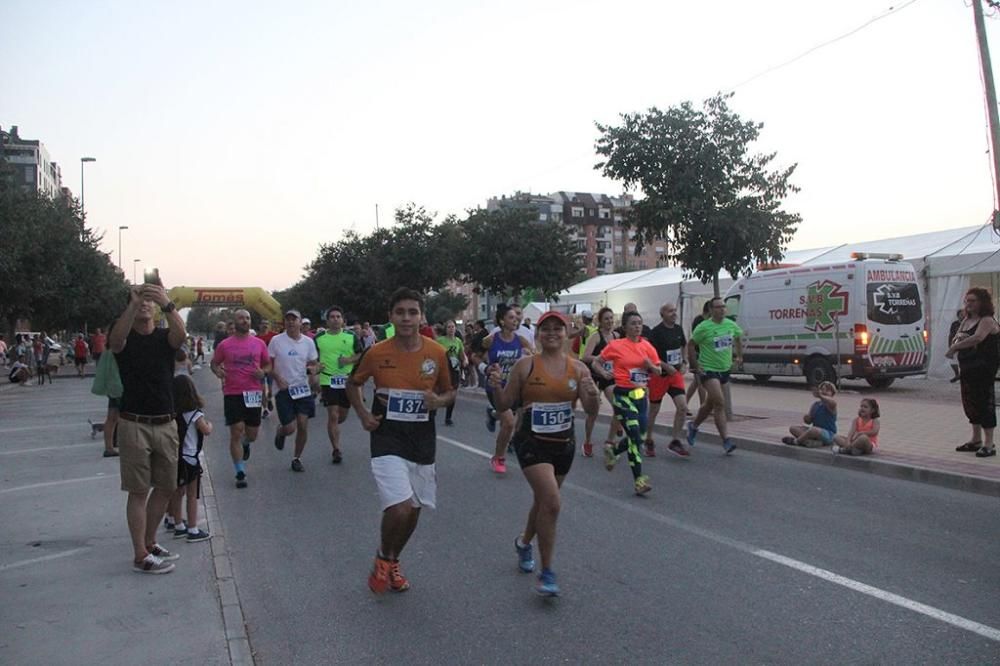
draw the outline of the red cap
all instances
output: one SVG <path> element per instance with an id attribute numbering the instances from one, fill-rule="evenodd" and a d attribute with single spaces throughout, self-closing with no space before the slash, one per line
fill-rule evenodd
<path id="1" fill-rule="evenodd" d="M 547 320 L 553 318 L 557 318 L 564 326 L 568 326 L 568 321 L 565 315 L 553 310 L 549 310 L 542 314 L 538 319 L 535 326 L 539 327 Z"/>

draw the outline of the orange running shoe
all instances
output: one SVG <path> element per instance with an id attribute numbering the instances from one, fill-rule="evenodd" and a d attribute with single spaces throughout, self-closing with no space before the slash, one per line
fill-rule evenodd
<path id="1" fill-rule="evenodd" d="M 398 560 L 390 563 L 388 574 L 388 579 L 389 589 L 395 592 L 404 592 L 410 588 L 409 582 L 401 572 Z"/>
<path id="2" fill-rule="evenodd" d="M 385 559 L 380 556 L 376 555 L 374 562 L 373 568 L 368 578 L 368 586 L 374 594 L 384 594 L 387 590 L 390 583 L 389 579 L 390 573 L 393 563 L 389 560 Z"/>

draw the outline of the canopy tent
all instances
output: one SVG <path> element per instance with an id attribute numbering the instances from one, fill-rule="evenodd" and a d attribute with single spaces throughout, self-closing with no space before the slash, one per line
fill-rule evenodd
<path id="1" fill-rule="evenodd" d="M 575 308 L 559 308 L 563 311 L 577 311 L 602 307 L 606 301 L 608 291 L 640 277 L 653 273 L 659 269 L 648 269 L 646 270 L 600 275 L 578 283 L 558 294 L 558 306 L 582 306 Z"/>

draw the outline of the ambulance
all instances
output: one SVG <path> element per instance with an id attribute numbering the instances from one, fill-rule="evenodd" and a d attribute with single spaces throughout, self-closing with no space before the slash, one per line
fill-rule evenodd
<path id="1" fill-rule="evenodd" d="M 805 376 L 810 385 L 839 378 L 866 380 L 873 387 L 888 388 L 897 378 L 927 373 L 928 342 L 922 289 L 914 267 L 895 254 L 854 253 L 849 261 L 812 266 L 790 267 L 759 271 L 733 284 L 726 294 L 727 314 L 743 328 L 743 365 L 733 373 L 753 375 L 760 382 L 775 376 Z"/>

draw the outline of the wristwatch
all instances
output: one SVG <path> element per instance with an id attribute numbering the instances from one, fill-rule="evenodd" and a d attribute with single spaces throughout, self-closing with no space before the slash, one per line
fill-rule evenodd
<path id="1" fill-rule="evenodd" d="M 176 304 L 171 301 L 167 301 L 169 302 L 161 308 L 164 313 L 168 313 L 173 312 L 176 308 Z"/>

